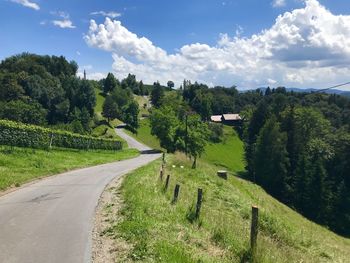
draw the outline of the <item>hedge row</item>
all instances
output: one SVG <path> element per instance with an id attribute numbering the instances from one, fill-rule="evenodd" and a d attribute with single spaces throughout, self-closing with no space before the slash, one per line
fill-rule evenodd
<path id="1" fill-rule="evenodd" d="M 116 150 L 122 149 L 122 142 L 110 139 L 104 139 L 71 133 L 70 132 L 53 130 L 37 126 L 24 124 L 5 120 L 0 120 L 0 144 L 14 146 L 27 147 L 43 149 L 48 149 L 52 146 L 59 147 L 81 149 L 93 149 Z"/>

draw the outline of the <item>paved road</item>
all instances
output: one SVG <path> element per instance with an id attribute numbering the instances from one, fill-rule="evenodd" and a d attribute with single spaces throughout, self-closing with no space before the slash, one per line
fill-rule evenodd
<path id="1" fill-rule="evenodd" d="M 149 147 L 139 142 L 132 137 L 125 133 L 123 129 L 123 125 L 122 125 L 115 129 L 115 130 L 118 135 L 119 136 L 125 140 L 130 148 L 135 148 L 140 150 L 141 151 L 148 151 L 152 149 Z"/>
<path id="2" fill-rule="evenodd" d="M 106 185 L 114 178 L 122 175 L 136 168 L 146 164 L 160 157 L 160 154 L 145 154 L 133 159 L 87 168 L 65 173 L 38 182 L 1 197 L 0 198 L 0 263 L 75 263 L 91 261 L 91 234 L 95 210 L 98 200 Z"/>

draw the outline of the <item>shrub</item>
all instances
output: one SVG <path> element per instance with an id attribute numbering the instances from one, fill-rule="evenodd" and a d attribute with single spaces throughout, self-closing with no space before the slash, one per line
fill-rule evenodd
<path id="1" fill-rule="evenodd" d="M 28 125 L 5 120 L 0 120 L 0 144 L 14 146 L 27 147 L 43 149 L 47 149 L 51 146 L 68 148 L 83 149 L 93 149 L 116 150 L 122 149 L 122 143 L 119 141 L 108 139 L 104 139 L 88 136 L 76 134 L 70 132 L 53 130 L 41 127 L 40 126 Z"/>

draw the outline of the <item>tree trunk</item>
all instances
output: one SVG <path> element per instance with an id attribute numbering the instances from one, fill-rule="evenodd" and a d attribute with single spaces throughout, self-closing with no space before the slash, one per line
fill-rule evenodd
<path id="1" fill-rule="evenodd" d="M 192 165 L 192 169 L 196 169 L 196 162 L 197 158 L 195 155 L 194 160 Z"/>

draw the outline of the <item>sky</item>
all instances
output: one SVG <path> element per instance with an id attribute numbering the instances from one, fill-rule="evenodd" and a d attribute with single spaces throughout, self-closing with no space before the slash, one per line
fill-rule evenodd
<path id="1" fill-rule="evenodd" d="M 186 79 L 211 85 L 237 86 L 241 90 L 268 86 L 273 87 L 323 88 L 350 81 L 350 2 L 343 0 L 180 0 L 175 1 L 165 0 L 73 0 L 0 0 L 0 61 L 10 56 L 24 52 L 63 56 L 78 63 L 80 77 L 85 68 L 88 78 L 97 79 L 105 77 L 108 72 L 113 72 L 120 80 L 130 73 L 135 74 L 138 80 L 148 83 L 158 81 L 164 85 L 169 80 L 174 81 L 177 87 Z M 346 86 L 341 89 L 350 90 L 350 86 Z"/>

